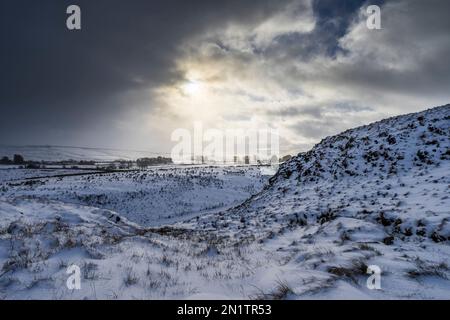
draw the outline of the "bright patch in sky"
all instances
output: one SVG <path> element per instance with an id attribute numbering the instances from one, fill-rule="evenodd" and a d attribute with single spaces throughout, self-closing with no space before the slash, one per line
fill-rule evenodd
<path id="1" fill-rule="evenodd" d="M 185 84 L 182 86 L 183 93 L 189 96 L 195 96 L 201 93 L 202 85 L 200 82 L 196 81 L 190 81 Z"/>

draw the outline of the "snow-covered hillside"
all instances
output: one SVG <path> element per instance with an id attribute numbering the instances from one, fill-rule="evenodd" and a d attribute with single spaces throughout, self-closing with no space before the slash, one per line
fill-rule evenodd
<path id="1" fill-rule="evenodd" d="M 219 235 L 238 241 L 258 241 L 265 250 L 283 253 L 287 265 L 281 268 L 313 273 L 319 278 L 325 276 L 331 287 L 339 288 L 340 281 L 345 280 L 363 293 L 330 291 L 334 297 L 369 295 L 376 297 L 450 297 L 450 246 L 450 104 L 419 113 L 392 118 L 326 138 L 309 152 L 301 154 L 284 164 L 263 191 L 233 210 L 214 216 L 206 216 L 187 225 L 196 229 L 213 231 Z M 386 279 L 384 291 L 365 292 L 363 283 L 358 281 L 365 278 L 366 265 L 377 264 L 383 271 Z M 295 296 L 299 297 L 309 288 L 294 280 Z M 328 293 L 321 291 L 318 297 L 326 297 Z"/>
<path id="2" fill-rule="evenodd" d="M 330 222 L 339 217 L 351 217 L 366 221 L 380 222 L 387 232 L 402 239 L 410 233 L 413 238 L 436 237 L 441 240 L 440 231 L 450 236 L 447 221 L 450 205 L 449 199 L 450 121 L 450 105 L 419 113 L 392 118 L 341 133 L 325 139 L 308 152 L 300 154 L 284 164 L 262 192 L 244 203 L 237 209 L 223 215 L 228 219 L 227 228 L 231 228 L 230 223 L 239 225 L 242 217 L 254 225 L 258 224 L 258 233 L 271 232 L 277 224 L 274 220 L 295 220 L 302 224 Z M 195 223 L 196 228 L 209 228 L 210 220 L 215 221 L 214 217 L 205 216 L 202 223 Z M 423 219 L 427 220 L 427 232 L 423 234 L 423 226 L 411 225 L 411 221 Z M 243 232 L 239 232 L 239 237 L 243 237 Z"/>
<path id="3" fill-rule="evenodd" d="M 127 298 L 266 298 L 271 299 L 384 298 L 450 298 L 450 104 L 415 114 L 401 116 L 351 130 L 325 139 L 310 151 L 299 155 L 283 165 L 261 192 L 253 188 L 248 194 L 256 193 L 241 204 L 227 210 L 198 215 L 193 219 L 164 226 L 144 226 L 132 221 L 134 202 L 127 194 L 133 189 L 146 190 L 156 182 L 145 178 L 142 187 L 134 178 L 113 174 L 107 180 L 97 175 L 86 179 L 78 177 L 60 182 L 43 180 L 35 185 L 3 184 L 3 195 L 0 201 L 0 298 L 108 299 Z M 82 270 L 82 290 L 66 289 L 66 268 L 76 263 Z M 95 194 L 101 191 L 110 199 L 119 199 L 112 207 L 100 202 L 76 201 L 84 189 Z M 381 270 L 381 290 L 370 290 L 366 285 L 368 265 L 377 265 Z M 177 203 L 180 199 L 168 189 L 156 194 L 162 203 Z M 232 194 L 233 183 L 241 181 L 231 179 L 231 185 L 214 195 L 213 203 Z M 165 205 L 163 214 L 168 214 L 178 206 Z M 212 172 L 205 171 L 199 174 L 198 183 Z M 173 189 L 172 178 L 164 177 Z M 204 203 L 206 196 L 200 195 L 198 201 Z M 119 195 L 126 195 L 121 204 Z"/>

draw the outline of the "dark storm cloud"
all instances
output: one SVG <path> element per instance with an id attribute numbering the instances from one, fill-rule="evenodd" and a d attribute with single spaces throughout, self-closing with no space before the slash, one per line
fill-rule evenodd
<path id="1" fill-rule="evenodd" d="M 314 33 L 308 35 L 313 43 L 319 44 L 318 47 L 326 54 L 333 57 L 343 49 L 338 44 L 339 39 L 345 35 L 354 19 L 361 7 L 369 5 L 375 5 L 382 6 L 385 2 L 385 0 L 352 0 L 346 1 L 324 0 L 318 0 L 313 2 L 313 9 L 315 14 L 317 27 L 314 31 Z M 321 39 L 321 41 L 317 41 L 317 39 Z"/>
<path id="2" fill-rule="evenodd" d="M 333 58 L 339 53 L 345 52 L 339 45 L 339 39 L 346 34 L 353 20 L 362 6 L 368 4 L 381 6 L 386 2 L 383 0 L 350 0 L 346 1 L 326 0 L 316 0 L 312 2 L 312 7 L 316 24 L 314 30 L 309 33 L 292 33 L 280 35 L 264 53 L 268 55 L 278 55 L 282 57 L 290 56 L 295 59 L 299 59 L 306 61 L 319 55 L 324 55 Z"/>
<path id="3" fill-rule="evenodd" d="M 331 70 L 325 82 L 340 83 L 358 90 L 370 90 L 388 93 L 442 97 L 447 96 L 448 88 L 450 81 L 450 65 L 448 58 L 450 54 L 450 21 L 447 16 L 450 11 L 450 2 L 443 0 L 432 0 L 428 1 L 414 0 L 399 0 L 395 1 L 387 1 L 382 8 L 382 23 L 383 29 L 374 34 L 362 28 L 349 36 L 350 42 L 344 36 L 342 44 L 351 59 Z"/>
<path id="4" fill-rule="evenodd" d="M 0 101 L 0 143 L 11 143 L 37 140 L 40 136 L 46 139 L 55 134 L 70 136 L 70 131 L 104 124 L 126 108 L 127 104 L 117 98 L 120 94 L 151 88 L 160 84 L 174 82 L 183 77 L 175 68 L 174 62 L 179 53 L 179 45 L 193 35 L 211 28 L 215 28 L 226 22 L 262 19 L 268 14 L 283 5 L 283 1 L 244 1 L 240 0 L 214 1 L 173 1 L 156 1 L 80 0 L 76 1 L 46 0 L 41 1 L 3 0 L 0 5 L 1 22 Z M 82 9 L 82 31 L 68 31 L 65 26 L 67 16 L 65 13 L 67 6 L 76 3 Z"/>
<path id="5" fill-rule="evenodd" d="M 247 102 L 247 110 L 235 108 L 221 117 L 230 120 L 244 120 L 260 114 L 271 120 L 282 118 L 297 136 L 314 139 L 366 122 L 376 116 L 415 111 L 426 103 L 448 103 L 450 80 L 449 0 L 342 0 L 312 0 L 311 13 L 307 0 L 232 0 L 222 1 L 200 0 L 81 0 L 77 1 L 53 0 L 1 0 L 0 5 L 0 38 L 1 42 L 0 79 L 0 144 L 31 143 L 54 143 L 104 146 L 106 140 L 114 147 L 114 132 L 124 141 L 130 140 L 117 128 L 124 124 L 132 127 L 131 133 L 140 131 L 135 122 L 123 120 L 126 113 L 141 119 L 144 112 L 167 113 L 173 118 L 182 116 L 168 112 L 170 103 L 155 99 L 150 89 L 182 82 L 187 69 L 178 69 L 179 63 L 188 61 L 196 66 L 215 69 L 208 81 L 225 84 L 216 88 L 217 101 L 223 96 L 236 98 L 229 104 L 240 106 L 241 101 Z M 382 4 L 382 30 L 367 30 L 362 9 L 369 4 Z M 82 8 L 82 31 L 69 32 L 65 26 L 67 5 L 76 3 Z M 304 26 L 296 26 L 297 15 L 290 15 L 289 8 L 303 11 Z M 141 126 L 152 126 L 143 120 Z M 294 1 L 295 6 L 286 6 Z"/>

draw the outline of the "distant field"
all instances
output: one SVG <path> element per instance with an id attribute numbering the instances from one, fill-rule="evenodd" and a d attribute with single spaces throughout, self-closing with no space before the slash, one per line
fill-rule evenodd
<path id="1" fill-rule="evenodd" d="M 83 160 L 102 161 L 112 161 L 120 159 L 127 160 L 135 160 L 144 157 L 153 157 L 159 154 L 149 151 L 121 150 L 117 149 L 95 148 L 70 147 L 60 146 L 0 146 L 0 157 L 7 156 L 11 159 L 14 154 L 21 154 L 26 160 L 37 161 L 61 161 L 70 159 L 79 161 Z"/>

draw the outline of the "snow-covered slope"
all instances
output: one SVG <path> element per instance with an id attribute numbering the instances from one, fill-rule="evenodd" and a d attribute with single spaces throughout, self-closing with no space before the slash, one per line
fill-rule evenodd
<path id="1" fill-rule="evenodd" d="M 261 193 L 253 197 L 234 210 L 223 215 L 238 225 L 241 218 L 247 218 L 251 224 L 267 220 L 269 228 L 273 229 L 271 217 L 277 215 L 277 219 L 294 219 L 305 225 L 311 222 L 330 221 L 337 217 L 352 215 L 366 221 L 380 221 L 382 225 L 391 221 L 390 226 L 397 222 L 391 231 L 396 234 L 410 228 L 414 236 L 418 235 L 415 226 L 398 223 L 397 218 L 404 214 L 407 220 L 425 218 L 428 213 L 430 220 L 443 221 L 442 229 L 447 228 L 446 218 L 449 211 L 449 200 L 450 120 L 450 104 L 419 113 L 396 117 L 347 131 L 325 139 L 308 152 L 300 154 L 284 164 Z M 441 231 L 436 228 L 425 234 L 429 237 Z M 204 217 L 205 223 L 212 217 Z M 347 212 L 349 207 L 353 213 Z"/>
<path id="2" fill-rule="evenodd" d="M 318 277 L 323 276 L 336 286 L 336 281 L 346 279 L 353 283 L 364 278 L 367 264 L 379 265 L 390 282 L 388 291 L 370 291 L 370 296 L 429 297 L 433 291 L 440 291 L 433 285 L 445 283 L 445 296 L 450 298 L 450 267 L 450 104 L 419 113 L 396 117 L 358 128 L 325 139 L 308 152 L 299 155 L 283 165 L 264 190 L 233 210 L 214 216 L 206 216 L 184 225 L 199 230 L 206 230 L 235 241 L 258 241 L 264 251 L 282 252 L 290 269 L 314 272 Z M 294 291 L 301 297 L 308 287 L 299 285 Z M 418 278 L 427 289 L 415 292 Z M 361 281 L 357 287 L 364 292 L 364 285 Z M 349 294 L 353 297 L 359 294 Z"/>
<path id="3" fill-rule="evenodd" d="M 113 195 L 121 187 L 120 180 L 104 183 L 95 175 L 87 181 L 76 179 L 63 188 L 63 183 L 40 184 L 28 187 L 9 185 L 0 204 L 0 298 L 211 298 L 325 299 L 330 298 L 403 298 L 450 299 L 450 109 L 448 105 L 419 113 L 392 118 L 326 138 L 309 152 L 301 154 L 284 164 L 263 190 L 236 207 L 167 226 L 150 228 L 135 224 L 94 202 L 84 206 L 80 203 L 68 202 L 73 191 L 80 192 L 84 187 Z M 66 288 L 66 267 L 74 263 L 80 266 L 83 274 L 81 290 L 73 291 Z M 381 290 L 370 290 L 366 285 L 369 265 L 377 265 L 381 270 Z M 160 200 L 171 201 L 172 197 L 164 197 Z"/>

